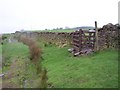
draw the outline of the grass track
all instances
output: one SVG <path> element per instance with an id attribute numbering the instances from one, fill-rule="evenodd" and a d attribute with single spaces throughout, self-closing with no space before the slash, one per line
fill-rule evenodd
<path id="1" fill-rule="evenodd" d="M 7 43 L 3 45 L 3 54 L 4 58 L 3 61 L 6 60 L 5 62 L 8 63 L 7 66 L 3 66 L 3 73 L 7 73 L 4 77 L 6 78 L 4 79 L 3 80 L 3 86 L 7 87 L 11 86 L 12 87 L 23 88 L 23 78 L 26 78 L 28 80 L 26 86 L 27 88 L 34 87 L 34 88 L 36 87 L 35 84 L 37 79 L 39 78 L 36 74 L 36 69 L 34 65 L 29 59 L 28 56 L 29 58 L 29 51 L 27 46 L 21 43 L 16 42 L 14 43 Z M 39 84 L 36 84 L 37 85 Z"/>

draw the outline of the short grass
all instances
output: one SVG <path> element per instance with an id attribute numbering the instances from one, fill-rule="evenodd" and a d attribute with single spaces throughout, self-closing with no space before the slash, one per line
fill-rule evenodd
<path id="1" fill-rule="evenodd" d="M 43 49 L 44 53 L 43 56 L 45 60 L 43 61 L 43 65 L 47 68 L 48 72 L 48 81 L 53 83 L 54 86 L 60 88 L 113 88 L 118 87 L 118 52 L 115 50 L 110 50 L 110 49 L 88 56 L 77 57 L 73 57 L 67 50 L 69 47 L 62 48 L 54 47 L 48 47 Z"/>
<path id="2" fill-rule="evenodd" d="M 6 43 L 2 46 L 2 50 L 3 62 L 5 62 L 5 64 L 10 64 L 11 62 L 12 61 L 17 58 L 22 57 L 22 58 L 26 58 L 28 53 L 28 47 L 24 45 L 21 43 Z M 4 71 L 4 68 L 3 69 Z"/>
<path id="3" fill-rule="evenodd" d="M 8 43 L 4 45 L 3 44 L 2 51 L 3 51 L 3 56 L 5 54 L 6 56 L 11 57 L 11 58 L 15 56 L 15 57 L 21 57 L 22 56 L 22 57 L 26 57 L 27 54 L 28 54 L 28 47 L 27 46 L 21 43 L 13 42 L 13 43 Z M 16 55 L 16 56 L 15 55 Z"/>

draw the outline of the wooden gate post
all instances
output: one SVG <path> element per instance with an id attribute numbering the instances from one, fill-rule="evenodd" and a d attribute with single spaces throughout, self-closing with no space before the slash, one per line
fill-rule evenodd
<path id="1" fill-rule="evenodd" d="M 79 42 L 79 52 L 81 52 L 82 48 L 82 29 L 80 29 L 79 32 L 79 38 L 78 36 Z"/>
<path id="2" fill-rule="evenodd" d="M 95 51 L 98 51 L 99 50 L 98 41 L 98 30 L 97 25 L 97 21 L 95 21 L 95 48 L 94 46 Z"/>

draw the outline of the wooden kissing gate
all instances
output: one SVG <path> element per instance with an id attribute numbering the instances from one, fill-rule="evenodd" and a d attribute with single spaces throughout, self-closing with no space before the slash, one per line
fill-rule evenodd
<path id="1" fill-rule="evenodd" d="M 95 47 L 95 30 L 84 30 L 80 29 L 79 31 L 75 31 L 73 34 L 73 52 L 74 56 L 80 55 L 83 54 L 87 54 L 91 53 L 94 49 Z"/>

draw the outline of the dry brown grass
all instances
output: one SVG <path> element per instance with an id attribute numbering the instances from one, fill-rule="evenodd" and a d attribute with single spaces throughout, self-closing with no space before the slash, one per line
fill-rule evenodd
<path id="1" fill-rule="evenodd" d="M 47 75 L 47 71 L 44 67 L 44 71 L 43 69 L 40 79 L 40 83 L 39 81 L 40 85 L 39 87 L 44 88 L 46 88 L 48 86 L 47 83 L 47 79 L 48 79 Z"/>
<path id="2" fill-rule="evenodd" d="M 40 58 L 42 53 L 39 47 L 34 43 L 30 45 L 29 44 L 30 55 L 30 59 L 35 61 L 39 59 Z"/>
<path id="3" fill-rule="evenodd" d="M 40 73 L 41 73 L 42 69 L 41 65 L 41 61 L 39 64 L 39 62 L 42 58 L 43 60 L 42 55 L 42 51 L 39 47 L 35 42 L 35 41 L 30 38 L 22 36 L 20 38 L 19 36 L 19 41 L 23 43 L 29 47 L 30 59 L 35 65 L 36 66 L 37 74 Z"/>
<path id="4" fill-rule="evenodd" d="M 23 37 L 19 37 L 19 41 L 20 41 L 25 44 L 29 47 L 30 57 L 30 58 L 33 62 L 37 62 L 40 58 L 42 59 L 42 55 L 41 57 L 42 52 L 42 51 L 35 42 L 35 41 L 30 38 L 22 36 Z"/>
<path id="5" fill-rule="evenodd" d="M 47 86 L 47 78 L 46 73 L 47 75 L 47 70 L 46 69 L 42 70 L 41 61 L 39 60 L 43 59 L 42 56 L 42 51 L 36 43 L 35 41 L 30 38 L 24 37 L 19 37 L 19 41 L 22 42 L 29 47 L 30 57 L 30 58 L 35 65 L 36 67 L 37 74 L 41 74 L 40 83 L 39 87 L 42 88 L 46 88 Z"/>
<path id="6" fill-rule="evenodd" d="M 35 41 L 30 38 L 22 36 L 20 38 L 19 36 L 19 41 L 27 45 L 27 46 L 31 46 L 30 45 L 35 43 Z"/>

